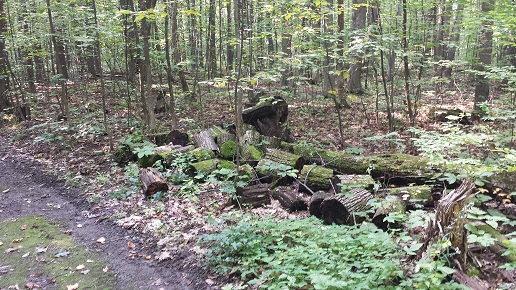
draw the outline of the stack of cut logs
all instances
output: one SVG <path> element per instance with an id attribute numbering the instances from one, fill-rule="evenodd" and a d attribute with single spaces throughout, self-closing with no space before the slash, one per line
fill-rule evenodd
<path id="1" fill-rule="evenodd" d="M 236 169 L 238 164 L 239 175 L 247 175 L 248 185 L 242 188 L 238 188 L 234 204 L 256 207 L 263 206 L 271 203 L 271 198 L 277 200 L 282 207 L 289 211 L 299 211 L 308 210 L 310 214 L 323 220 L 328 224 L 349 224 L 360 223 L 367 217 L 363 212 L 370 212 L 373 223 L 383 229 L 398 227 L 397 223 L 386 223 L 384 218 L 391 213 L 402 213 L 410 209 L 434 206 L 435 201 L 440 198 L 441 189 L 426 183 L 441 169 L 430 166 L 425 158 L 404 154 L 395 154 L 362 156 L 313 147 L 301 142 L 292 143 L 284 126 L 288 112 L 288 107 L 283 99 L 275 97 L 266 102 L 256 102 L 243 111 L 244 122 L 248 125 L 244 134 L 238 139 L 231 128 L 215 127 L 200 132 L 191 138 L 192 142 L 188 142 L 189 138 L 182 133 L 173 131 L 161 137 L 167 144 L 155 148 L 152 154 L 138 160 L 141 166 L 140 177 L 145 195 L 149 197 L 158 191 L 166 191 L 169 187 L 167 182 L 157 170 L 150 168 L 156 162 L 160 162 L 168 168 L 179 153 L 189 153 L 195 160 L 187 171 L 192 175 L 201 172 L 206 175 L 220 168 Z M 155 136 L 153 140 L 160 139 Z"/>

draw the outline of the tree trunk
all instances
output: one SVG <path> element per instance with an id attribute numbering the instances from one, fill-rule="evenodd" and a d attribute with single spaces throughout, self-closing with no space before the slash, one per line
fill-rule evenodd
<path id="1" fill-rule="evenodd" d="M 266 154 L 265 158 L 266 158 L 275 162 L 287 165 L 293 168 L 300 170 L 303 168 L 304 163 L 304 159 L 299 155 L 284 151 L 279 149 L 273 148 L 269 148 L 266 150 Z"/>
<path id="2" fill-rule="evenodd" d="M 209 0 L 208 23 L 208 32 L 207 51 L 206 55 L 208 63 L 207 67 L 208 71 L 208 78 L 214 78 L 217 73 L 217 66 L 216 43 L 216 30 L 215 17 L 216 13 L 215 0 Z"/>
<path id="3" fill-rule="evenodd" d="M 7 51 L 5 45 L 5 35 L 7 31 L 7 26 L 5 12 L 4 8 L 5 0 L 0 0 L 0 35 L 2 36 L 0 39 L 0 111 L 11 106 L 11 102 L 8 97 L 8 92 L 10 85 L 9 78 L 9 60 Z"/>
<path id="4" fill-rule="evenodd" d="M 361 81 L 363 54 L 364 48 L 360 46 L 362 45 L 365 37 L 366 13 L 368 9 L 368 5 L 365 5 L 366 1 L 362 0 L 353 0 L 352 23 L 352 30 L 353 36 L 352 42 L 357 48 L 351 47 L 351 66 L 349 70 L 349 92 L 353 94 L 359 94 L 363 92 L 362 87 Z"/>
<path id="5" fill-rule="evenodd" d="M 479 52 L 478 59 L 479 62 L 475 69 L 480 72 L 484 72 L 491 63 L 492 57 L 493 44 L 492 43 L 493 31 L 491 27 L 492 21 L 487 20 L 482 23 L 479 35 L 477 40 Z M 480 103 L 486 102 L 488 99 L 490 91 L 489 84 L 489 79 L 483 75 L 477 74 L 475 86 L 474 107 L 474 111 L 480 111 Z M 481 4 L 481 11 L 486 15 L 494 9 L 495 1 L 493 0 L 483 0 Z"/>
<path id="6" fill-rule="evenodd" d="M 189 94 L 189 87 L 184 72 L 183 65 L 180 65 L 181 60 L 181 56 L 179 47 L 178 42 L 179 44 L 178 29 L 178 5 L 177 1 L 173 1 L 171 5 L 172 10 L 171 17 L 171 38 L 173 53 L 173 57 L 175 65 L 177 74 L 178 74 L 181 85 L 182 91 Z"/>

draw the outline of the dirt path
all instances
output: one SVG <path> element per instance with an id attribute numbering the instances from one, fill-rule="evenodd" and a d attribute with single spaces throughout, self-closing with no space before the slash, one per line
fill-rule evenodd
<path id="1" fill-rule="evenodd" d="M 97 216 L 92 217 L 89 210 L 90 205 L 86 203 L 78 190 L 66 188 L 64 184 L 55 178 L 44 173 L 38 164 L 8 148 L 0 142 L 0 222 L 9 219 L 31 215 L 39 215 L 62 225 L 62 230 L 70 234 L 76 242 L 88 251 L 96 251 L 105 259 L 110 270 L 116 277 L 116 289 L 211 289 L 206 283 L 206 271 L 191 264 L 192 255 L 185 253 L 179 254 L 175 259 L 159 262 L 152 258 L 153 244 L 147 238 L 135 235 L 114 225 L 109 219 L 103 220 Z M 141 249 L 137 258 L 131 259 L 128 242 L 134 243 L 136 249 Z M 105 237 L 106 241 L 102 245 L 97 242 L 98 237 Z M 101 285 L 97 285 L 99 289 L 106 289 Z"/>

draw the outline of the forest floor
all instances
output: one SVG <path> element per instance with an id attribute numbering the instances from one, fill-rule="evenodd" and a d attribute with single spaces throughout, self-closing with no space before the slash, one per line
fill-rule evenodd
<path id="1" fill-rule="evenodd" d="M 141 193 L 131 188 L 126 169 L 113 164 L 108 135 L 104 134 L 98 94 L 80 93 L 92 89 L 90 83 L 81 83 L 71 86 L 76 93 L 71 95 L 72 120 L 66 122 L 58 121 L 54 96 L 60 88 L 42 87 L 42 97 L 34 100 L 33 119 L 20 123 L 6 121 L 0 128 L 0 281 L 8 274 L 2 272 L 3 255 L 18 255 L 21 260 L 34 259 L 33 264 L 17 284 L 21 289 L 29 282 L 31 286 L 38 285 L 45 289 L 64 289 L 73 280 L 64 280 L 66 285 L 51 284 L 53 275 L 81 275 L 83 262 L 77 261 L 75 266 L 63 266 L 69 274 L 42 273 L 37 252 L 21 258 L 28 251 L 21 249 L 11 252 L 5 251 L 16 246 L 1 229 L 14 226 L 16 220 L 40 216 L 52 226 L 72 237 L 76 247 L 96 255 L 86 260 L 104 261 L 98 264 L 113 289 L 217 289 L 236 278 L 218 276 L 204 268 L 202 258 L 206 250 L 198 246 L 195 241 L 198 236 L 214 231 L 213 219 L 226 215 L 242 215 L 238 208 L 227 207 L 228 196 L 208 184 L 194 196 L 185 197 L 172 195 L 161 201 L 144 199 Z M 373 104 L 367 104 L 359 97 L 353 97 L 351 110 L 343 110 L 344 141 L 350 146 L 358 148 L 365 153 L 403 152 L 408 150 L 401 134 L 389 137 L 385 117 L 372 111 Z M 289 126 L 295 139 L 316 142 L 330 149 L 342 149 L 335 110 L 331 101 L 305 93 L 307 97 L 289 105 Z M 207 90 L 200 92 L 198 102 L 178 100 L 179 130 L 190 132 L 222 124 L 232 123 L 232 98 L 227 93 L 215 96 Z M 132 132 L 135 119 L 124 104 L 124 98 L 113 98 L 108 102 L 110 123 L 116 150 L 118 139 Z M 436 99 L 425 99 L 427 106 L 421 107 L 420 124 L 423 128 L 432 128 L 439 125 L 428 117 L 429 107 L 456 108 L 466 110 L 471 107 L 468 96 L 450 95 L 450 100 Z M 293 218 L 307 213 L 289 213 L 275 203 L 265 208 L 249 210 L 256 214 Z M 158 122 L 163 131 L 167 131 L 168 117 L 162 114 Z M 500 263 L 486 252 L 483 257 L 489 261 L 495 270 Z M 507 273 L 494 270 L 491 281 L 495 283 Z M 363 138 L 382 135 L 388 137 L 372 139 Z M 14 284 L 4 285 L 0 282 L 0 289 L 5 289 Z M 406 128 L 401 124 L 396 128 L 401 132 Z M 398 121 L 406 117 L 397 114 Z"/>

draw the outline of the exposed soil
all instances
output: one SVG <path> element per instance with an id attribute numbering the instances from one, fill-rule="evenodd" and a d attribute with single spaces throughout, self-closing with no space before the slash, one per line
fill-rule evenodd
<path id="1" fill-rule="evenodd" d="M 116 275 L 116 289 L 212 289 L 206 283 L 207 271 L 195 265 L 194 256 L 186 251 L 175 253 L 174 258 L 163 261 L 157 261 L 151 256 L 155 249 L 155 245 L 150 238 L 116 226 L 112 221 L 101 216 L 91 214 L 91 206 L 84 201 L 84 197 L 80 190 L 68 187 L 63 182 L 43 171 L 40 165 L 15 149 L 7 147 L 7 141 L 0 139 L 0 164 L 0 221 L 30 215 L 41 215 L 64 226 L 63 231 L 67 232 L 81 245 L 87 250 L 97 252 L 106 260 L 110 270 Z M 101 237 L 106 237 L 106 242 L 100 246 L 96 241 Z M 136 244 L 134 248 L 128 247 L 128 242 Z"/>

